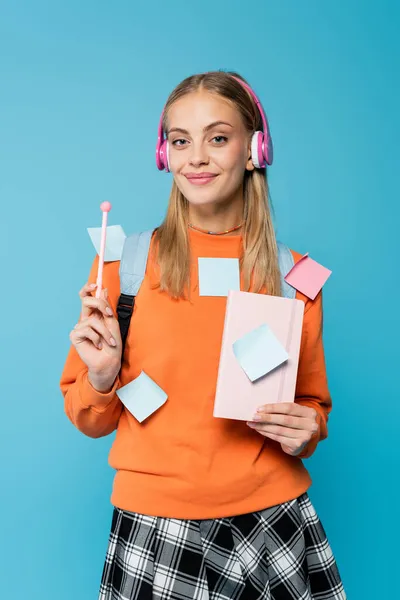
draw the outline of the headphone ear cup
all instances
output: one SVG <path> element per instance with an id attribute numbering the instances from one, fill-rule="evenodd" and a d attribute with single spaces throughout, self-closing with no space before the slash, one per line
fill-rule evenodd
<path id="1" fill-rule="evenodd" d="M 161 145 L 157 144 L 155 155 L 156 155 L 156 165 L 158 169 L 158 170 L 162 171 L 164 168 L 163 159 L 162 161 Z"/>
<path id="2" fill-rule="evenodd" d="M 267 164 L 272 166 L 273 160 L 273 146 L 272 139 L 269 134 L 269 131 L 268 133 L 263 135 L 263 155 Z"/>
<path id="3" fill-rule="evenodd" d="M 161 144 L 161 145 L 156 154 L 157 167 L 161 170 L 165 170 L 169 173 L 169 148 L 167 140 L 164 140 Z"/>
<path id="4" fill-rule="evenodd" d="M 257 131 L 252 135 L 251 146 L 251 156 L 253 164 L 257 168 L 263 168 L 265 165 L 265 160 L 263 152 L 263 147 L 264 137 L 263 132 Z"/>
<path id="5" fill-rule="evenodd" d="M 165 141 L 165 148 L 166 164 L 165 168 L 166 172 L 170 172 L 170 158 L 169 149 L 170 147 L 168 141 Z"/>

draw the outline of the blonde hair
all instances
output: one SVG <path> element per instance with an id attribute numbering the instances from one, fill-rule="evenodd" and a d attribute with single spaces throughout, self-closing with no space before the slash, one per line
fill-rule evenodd
<path id="1" fill-rule="evenodd" d="M 281 286 L 277 247 L 270 206 L 266 169 L 255 169 L 251 171 L 246 171 L 244 177 L 244 212 L 243 253 L 240 259 L 240 263 L 245 291 L 259 292 L 264 288 L 267 293 L 273 295 L 281 295 Z M 190 252 L 188 232 L 188 202 L 174 181 L 172 187 L 165 219 L 155 233 L 155 247 L 160 276 L 159 287 L 175 298 L 184 297 L 190 281 Z M 262 121 L 258 109 L 249 93 L 233 76 L 244 80 L 238 73 L 217 71 L 191 76 L 182 81 L 171 93 L 166 103 L 163 120 L 163 129 L 167 130 L 168 111 L 173 103 L 187 94 L 201 90 L 205 90 L 228 99 L 235 105 L 249 134 L 262 129 Z"/>

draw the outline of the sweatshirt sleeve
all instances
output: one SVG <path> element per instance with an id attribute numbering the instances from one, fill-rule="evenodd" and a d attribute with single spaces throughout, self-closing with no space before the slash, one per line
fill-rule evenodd
<path id="1" fill-rule="evenodd" d="M 306 302 L 303 326 L 295 400 L 299 404 L 316 409 L 318 429 L 302 452 L 298 456 L 298 458 L 308 458 L 313 454 L 319 441 L 326 439 L 328 434 L 327 426 L 328 416 L 332 408 L 332 404 L 328 386 L 322 337 L 323 329 L 322 289 L 313 301 L 309 300 L 302 296 Z"/>
<path id="2" fill-rule="evenodd" d="M 73 345 L 71 344 L 60 380 L 60 386 L 64 399 L 64 409 L 69 419 L 76 428 L 84 434 L 93 438 L 98 438 L 109 434 L 116 429 L 123 406 L 115 391 L 120 387 L 119 377 L 117 377 L 110 392 L 106 393 L 99 392 L 93 388 L 88 380 L 88 368 L 79 356 Z M 103 278 L 103 288 L 107 288 L 110 303 L 115 313 L 119 294 L 119 262 L 104 263 Z M 96 282 L 98 261 L 97 255 L 92 266 L 88 280 L 89 283 Z"/>

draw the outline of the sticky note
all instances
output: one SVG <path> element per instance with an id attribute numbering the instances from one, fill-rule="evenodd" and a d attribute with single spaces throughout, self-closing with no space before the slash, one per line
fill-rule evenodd
<path id="1" fill-rule="evenodd" d="M 117 261 L 121 259 L 123 246 L 126 238 L 124 231 L 120 225 L 115 225 L 106 227 L 106 233 L 105 262 Z M 100 226 L 95 228 L 87 228 L 87 230 L 97 253 L 100 254 L 101 233 L 102 229 Z"/>
<path id="2" fill-rule="evenodd" d="M 254 381 L 265 375 L 283 363 L 290 357 L 283 346 L 274 334 L 267 324 L 263 324 L 252 330 L 233 343 L 233 351 L 241 366 L 251 381 Z"/>
<path id="3" fill-rule="evenodd" d="M 141 423 L 162 406 L 166 401 L 168 397 L 166 393 L 142 370 L 139 376 L 128 384 L 117 390 L 117 394 L 125 406 L 137 420 Z"/>
<path id="4" fill-rule="evenodd" d="M 312 300 L 314 300 L 316 296 L 332 273 L 332 271 L 326 268 L 309 257 L 307 252 L 294 266 L 285 277 L 285 281 L 290 285 L 305 295 Z"/>
<path id="5" fill-rule="evenodd" d="M 240 282 L 239 259 L 235 258 L 211 258 L 201 257 L 198 260 L 199 274 L 199 296 L 227 296 L 230 290 L 235 290 L 240 291 Z"/>

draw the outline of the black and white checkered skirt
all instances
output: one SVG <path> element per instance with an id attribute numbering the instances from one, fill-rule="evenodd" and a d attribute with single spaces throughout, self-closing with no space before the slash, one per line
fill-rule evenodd
<path id="1" fill-rule="evenodd" d="M 206 520 L 183 520 L 150 516 L 114 509 L 109 543 L 102 578 L 99 600 L 152 600 L 156 599 L 181 600 L 344 600 L 346 597 L 335 560 L 324 529 L 306 492 L 297 499 L 257 512 L 231 517 Z"/>

